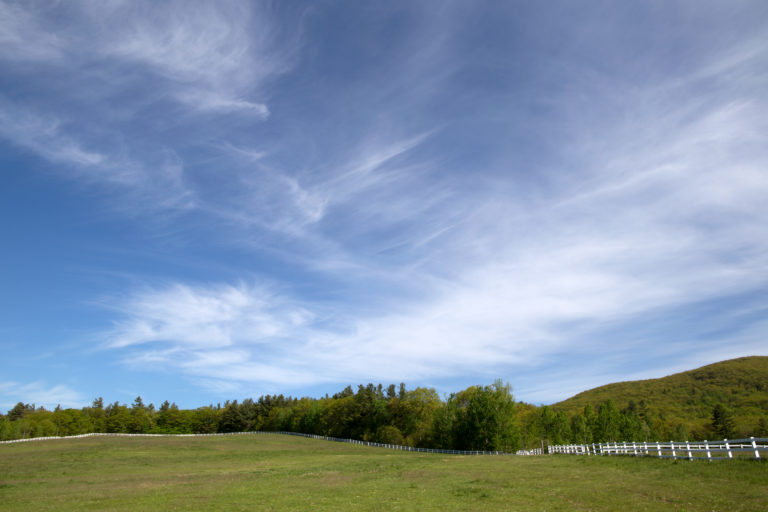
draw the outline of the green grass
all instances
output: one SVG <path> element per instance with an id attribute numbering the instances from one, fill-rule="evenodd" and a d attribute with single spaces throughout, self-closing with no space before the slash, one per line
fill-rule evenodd
<path id="1" fill-rule="evenodd" d="M 279 435 L 185 438 L 93 438 L 0 445 L 0 508 L 4 510 L 330 510 L 484 510 L 548 510 L 768 510 L 768 464 L 756 461 L 691 462 L 629 457 L 534 456 L 456 456 L 402 452 Z"/>

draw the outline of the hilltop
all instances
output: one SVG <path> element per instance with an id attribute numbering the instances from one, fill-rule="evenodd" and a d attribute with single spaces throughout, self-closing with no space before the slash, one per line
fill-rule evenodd
<path id="1" fill-rule="evenodd" d="M 768 413 L 768 356 L 752 356 L 723 361 L 692 370 L 654 379 L 613 383 L 582 392 L 570 398 L 552 405 L 552 408 L 570 415 L 581 412 L 587 404 L 596 407 L 610 398 L 620 410 L 630 406 L 631 402 L 647 411 L 648 416 L 657 418 L 661 423 L 671 426 L 681 423 L 692 433 L 706 431 L 715 405 L 720 404 L 732 411 L 737 433 L 751 431 Z"/>

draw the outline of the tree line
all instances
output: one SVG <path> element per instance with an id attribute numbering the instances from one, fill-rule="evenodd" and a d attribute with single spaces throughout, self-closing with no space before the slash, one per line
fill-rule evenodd
<path id="1" fill-rule="evenodd" d="M 355 390 L 350 386 L 332 396 L 295 398 L 282 395 L 269 395 L 191 409 L 182 409 L 167 400 L 157 407 L 137 397 L 130 406 L 116 402 L 105 405 L 102 398 L 96 398 L 90 406 L 79 409 L 57 407 L 54 411 L 20 402 L 5 415 L 0 415 L 0 440 L 50 436 L 64 436 L 95 432 L 120 433 L 219 433 L 249 431 L 285 431 L 420 447 L 465 450 L 512 451 L 552 444 L 624 441 L 685 440 L 731 438 L 737 434 L 732 416 L 721 404 L 714 408 L 709 432 L 690 433 L 683 424 L 669 425 L 663 418 L 651 413 L 648 404 L 631 402 L 621 410 L 610 399 L 594 408 L 589 404 L 580 412 L 570 416 L 549 406 L 538 406 L 515 401 L 509 384 L 498 380 L 487 386 L 473 386 L 442 399 L 434 389 L 419 387 L 409 390 L 402 382 L 399 386 L 361 385 Z M 768 428 L 764 417 L 752 432 L 742 432 L 741 435 L 768 435 Z"/>

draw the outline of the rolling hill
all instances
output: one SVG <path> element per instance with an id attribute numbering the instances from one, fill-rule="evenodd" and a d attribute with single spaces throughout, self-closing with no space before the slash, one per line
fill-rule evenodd
<path id="1" fill-rule="evenodd" d="M 750 432 L 768 417 L 768 356 L 752 356 L 723 361 L 692 370 L 654 379 L 613 383 L 582 392 L 551 407 L 571 415 L 580 412 L 588 404 L 596 407 L 610 398 L 621 409 L 626 407 L 632 402 L 646 409 L 649 416 L 666 425 L 682 424 L 691 432 L 706 433 L 715 405 L 721 404 L 732 412 L 737 432 Z"/>

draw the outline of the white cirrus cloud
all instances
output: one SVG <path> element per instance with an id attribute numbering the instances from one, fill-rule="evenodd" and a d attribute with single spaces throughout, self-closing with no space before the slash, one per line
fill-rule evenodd
<path id="1" fill-rule="evenodd" d="M 768 284 L 768 210 L 763 207 L 768 191 L 766 121 L 760 114 L 765 101 L 755 94 L 727 94 L 681 102 L 674 94 L 668 102 L 642 101 L 643 93 L 631 92 L 624 100 L 637 106 L 625 122 L 594 119 L 592 129 L 609 126 L 598 140 L 576 120 L 567 126 L 572 138 L 564 155 L 580 165 L 563 176 L 554 173 L 544 192 L 526 197 L 505 183 L 436 199 L 428 216 L 414 186 L 425 184 L 409 175 L 388 182 L 375 173 L 423 142 L 422 137 L 374 151 L 358 165 L 340 166 L 337 182 L 325 181 L 328 206 L 359 218 L 373 206 L 383 210 L 366 228 L 392 227 L 409 216 L 420 220 L 406 236 L 388 233 L 377 247 L 400 244 L 399 255 L 407 265 L 392 265 L 386 258 L 348 249 L 349 267 L 318 264 L 330 279 L 342 280 L 351 267 L 373 284 L 388 280 L 394 293 L 366 303 L 354 294 L 343 299 L 345 311 L 321 301 L 297 303 L 291 295 L 264 295 L 262 290 L 224 285 L 196 288 L 177 284 L 163 290 L 138 293 L 124 303 L 125 321 L 117 325 L 110 342 L 114 348 L 133 348 L 127 359 L 138 361 L 151 357 L 211 382 L 278 383 L 286 384 L 380 380 L 419 380 L 481 374 L 490 376 L 505 368 L 533 364 L 559 351 L 637 350 L 637 346 L 616 346 L 608 331 L 622 325 L 628 328 L 646 315 L 689 307 L 703 302 L 752 293 Z M 754 334 L 749 341 L 733 335 L 729 351 L 742 354 L 754 349 Z M 423 224 L 438 235 L 417 253 L 408 252 L 424 237 Z M 362 229 L 360 222 L 346 228 L 339 222 L 337 240 Z M 669 350 L 689 351 L 693 342 L 680 342 Z M 156 344 L 167 344 L 175 349 L 163 354 Z M 327 322 L 325 311 L 335 308 L 334 319 Z M 405 201 L 371 199 L 396 197 L 399 192 Z M 344 184 L 349 180 L 363 180 L 349 188 Z M 473 212 L 457 218 L 455 210 Z"/>
<path id="2" fill-rule="evenodd" d="M 117 348 L 143 344 L 160 343 L 187 350 L 216 350 L 212 353 L 223 354 L 228 352 L 217 352 L 223 347 L 258 345 L 271 340 L 279 340 L 291 334 L 312 320 L 311 312 L 301 307 L 285 303 L 283 299 L 264 288 L 244 286 L 218 285 L 207 287 L 193 287 L 181 284 L 175 284 L 163 289 L 148 289 L 137 293 L 115 306 L 127 316 L 126 320 L 117 323 L 107 342 L 109 347 Z M 171 352 L 152 353 L 156 357 L 175 354 Z"/>
<path id="3" fill-rule="evenodd" d="M 84 168 L 95 168 L 104 162 L 107 158 L 104 154 L 84 149 L 80 143 L 72 137 L 63 133 L 61 120 L 55 117 L 40 115 L 0 98 L 0 135 L 12 141 L 16 144 L 32 151 L 53 162 L 69 164 Z"/>
<path id="4" fill-rule="evenodd" d="M 75 408 L 85 406 L 88 402 L 82 394 L 65 385 L 60 384 L 51 386 L 42 381 L 37 381 L 29 383 L 22 383 L 9 381 L 0 383 L 0 407 L 11 408 L 19 402 L 33 404 L 38 407 L 42 406 L 50 410 L 58 406 Z"/>
<path id="5" fill-rule="evenodd" d="M 100 36 L 105 43 L 101 51 L 111 57 L 134 62 L 169 80 L 173 84 L 172 93 L 181 101 L 198 110 L 224 112 L 241 112 L 265 119 L 270 114 L 265 103 L 245 99 L 249 94 L 262 92 L 259 87 L 267 79 L 288 69 L 292 48 L 285 40 L 278 46 L 276 33 L 268 12 L 251 3 L 233 2 L 211 4 L 206 2 L 174 2 L 161 6 L 131 2 L 117 5 L 105 5 L 89 11 L 94 20 L 107 26 Z"/>
<path id="6" fill-rule="evenodd" d="M 51 33 L 42 26 L 38 17 L 42 9 L 29 5 L 6 2 L 0 2 L 0 58 L 12 61 L 46 61 L 60 59 L 62 47 L 66 44 L 55 34 Z"/>
<path id="7" fill-rule="evenodd" d="M 178 2 L 160 5 L 143 2 L 90 2 L 62 4 L 0 2 L 0 62 L 7 64 L 11 80 L 23 80 L 28 90 L 23 94 L 11 86 L 0 98 L 0 137 L 66 169 L 66 176 L 106 187 L 125 195 L 116 207 L 131 215 L 162 210 L 185 210 L 199 206 L 198 188 L 185 170 L 183 152 L 195 141 L 179 140 L 169 126 L 199 122 L 203 139 L 219 120 L 237 113 L 246 122 L 261 122 L 269 117 L 267 82 L 289 69 L 298 41 L 295 30 L 286 36 L 266 5 L 239 2 L 216 4 L 204 2 Z"/>
<path id="8" fill-rule="evenodd" d="M 59 118 L 49 114 L 41 114 L 0 97 L 0 136 L 54 164 L 65 164 L 56 167 L 57 171 L 67 178 L 81 180 L 101 186 L 110 191 L 118 191 L 123 197 L 119 207 L 126 211 L 147 211 L 187 209 L 194 205 L 194 194 L 185 181 L 182 162 L 175 153 L 169 150 L 162 150 L 151 158 L 144 154 L 142 160 L 133 159 L 122 151 L 110 151 L 92 150 L 71 134 L 70 126 Z M 131 204 L 138 204 L 139 208 L 134 208 Z"/>

